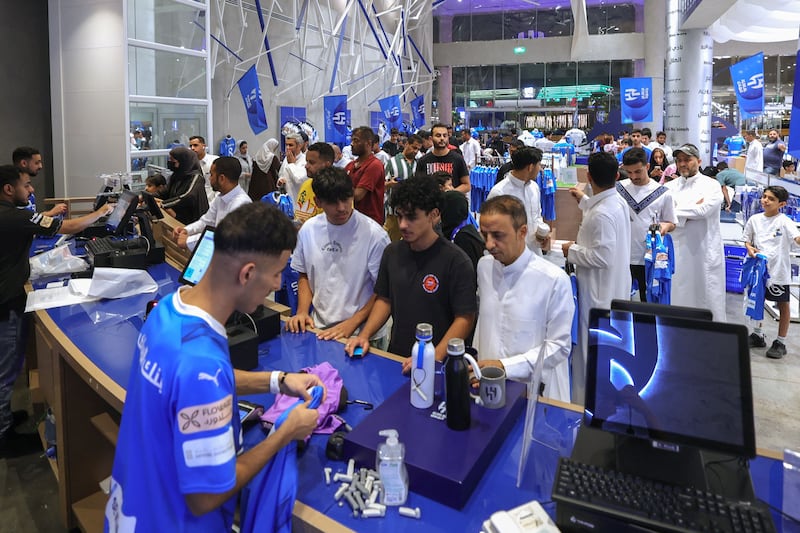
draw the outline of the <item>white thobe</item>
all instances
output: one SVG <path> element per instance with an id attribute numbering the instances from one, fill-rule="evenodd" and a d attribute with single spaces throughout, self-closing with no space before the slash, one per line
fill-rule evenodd
<path id="1" fill-rule="evenodd" d="M 207 152 L 203 158 L 198 160 L 205 179 L 205 190 L 209 204 L 216 198 L 217 194 L 212 188 L 210 182 L 210 170 L 213 163 L 219 156 L 211 154 Z"/>
<path id="2" fill-rule="evenodd" d="M 230 191 L 225 194 L 218 195 L 212 201 L 207 212 L 200 219 L 184 227 L 188 235 L 187 246 L 190 250 L 194 249 L 204 228 L 208 226 L 217 227 L 223 218 L 229 213 L 239 207 L 252 201 L 248 194 L 244 191 L 239 184 Z"/>
<path id="3" fill-rule="evenodd" d="M 289 163 L 285 158 L 280 167 L 278 174 L 279 179 L 284 178 L 286 191 L 294 206 L 297 199 L 301 186 L 308 178 L 306 171 L 306 155 L 302 151 L 296 158 L 295 163 Z"/>
<path id="4" fill-rule="evenodd" d="M 749 143 L 746 155 L 745 170 L 760 172 L 763 172 L 763 147 L 758 139 L 755 139 Z"/>
<path id="5" fill-rule="evenodd" d="M 629 264 L 630 254 L 630 236 L 631 228 L 627 205 L 613 187 L 584 200 L 580 206 L 584 209 L 583 218 L 575 243 L 569 248 L 567 260 L 575 265 L 578 284 L 579 317 L 578 344 L 573 353 L 572 365 L 573 375 L 572 402 L 582 406 L 584 402 L 588 340 L 589 312 L 591 308 L 609 309 L 612 299 L 630 299 L 631 281 Z"/>
<path id="6" fill-rule="evenodd" d="M 575 310 L 569 278 L 564 271 L 527 249 L 508 267 L 489 256 L 481 257 L 477 268 L 480 309 L 474 341 L 480 360 L 501 359 L 509 379 L 527 381 L 534 376 L 534 370 L 544 346 L 542 376 L 545 396 L 566 402 L 570 401 L 568 357 L 571 349 L 571 326 Z"/>
<path id="7" fill-rule="evenodd" d="M 701 308 L 712 310 L 714 321 L 726 321 L 725 300 L 725 276 L 724 253 L 720 230 L 720 210 L 724 198 L 718 182 L 714 179 L 698 173 L 689 178 L 679 177 L 665 184 L 671 190 L 677 218 L 676 228 L 672 233 L 675 252 L 675 272 L 672 278 L 671 304 Z"/>
<path id="8" fill-rule="evenodd" d="M 526 237 L 526 243 L 529 249 L 541 256 L 541 246 L 536 239 L 535 235 L 538 228 L 543 222 L 540 197 L 540 191 L 537 183 L 533 180 L 526 182 L 517 178 L 510 171 L 506 176 L 491 189 L 487 197 L 487 200 L 500 195 L 510 195 L 519 199 L 524 205 L 526 214 L 528 231 Z"/>

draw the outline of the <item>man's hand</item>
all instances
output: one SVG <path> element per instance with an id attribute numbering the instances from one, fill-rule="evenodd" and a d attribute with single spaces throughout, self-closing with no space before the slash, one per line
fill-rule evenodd
<path id="1" fill-rule="evenodd" d="M 286 373 L 283 382 L 280 386 L 280 392 L 292 396 L 302 398 L 308 401 L 310 397 L 307 390 L 315 386 L 325 386 L 317 375 L 307 373 Z"/>
<path id="2" fill-rule="evenodd" d="M 696 205 L 699 205 L 703 203 L 704 202 L 704 198 L 700 198 L 696 203 Z"/>
<path id="3" fill-rule="evenodd" d="M 345 351 L 349 357 L 353 358 L 353 351 L 358 347 L 362 348 L 364 355 L 368 352 L 370 347 L 369 343 L 369 339 L 359 336 L 357 337 L 351 337 L 348 341 L 345 346 Z"/>
<path id="4" fill-rule="evenodd" d="M 543 251 L 550 251 L 552 242 L 551 237 L 552 234 L 548 234 L 545 238 L 541 238 L 537 236 L 535 237 L 540 246 Z"/>
<path id="5" fill-rule="evenodd" d="M 570 194 L 576 199 L 576 201 L 580 202 L 585 195 L 585 194 L 582 189 L 575 187 L 573 187 L 569 189 Z"/>
<path id="6" fill-rule="evenodd" d="M 568 253 L 569 249 L 574 243 L 574 241 L 568 241 L 562 244 L 562 252 L 565 258 L 568 257 Z"/>
<path id="7" fill-rule="evenodd" d="M 333 340 L 350 337 L 359 325 L 351 318 L 343 321 L 317 334 L 317 338 L 324 340 Z"/>
<path id="8" fill-rule="evenodd" d="M 296 162 L 297 157 L 291 150 L 286 152 L 286 156 L 285 158 L 287 162 L 287 163 L 292 164 Z"/>
<path id="9" fill-rule="evenodd" d="M 746 246 L 748 253 L 749 257 L 755 257 L 760 251 L 759 249 L 754 246 L 750 245 L 749 245 L 747 246 Z"/>
<path id="10" fill-rule="evenodd" d="M 173 239 L 177 241 L 180 235 L 182 234 L 188 236 L 188 232 L 186 231 L 185 227 L 180 226 L 175 228 L 174 227 L 172 234 Z"/>
<path id="11" fill-rule="evenodd" d="M 674 230 L 675 226 L 675 224 L 668 222 L 660 222 L 659 224 L 660 228 L 660 232 L 662 236 Z"/>
<path id="12" fill-rule="evenodd" d="M 316 327 L 310 315 L 306 313 L 299 313 L 289 318 L 286 325 L 286 330 L 293 333 L 304 332 L 309 328 L 314 328 Z"/>
<path id="13" fill-rule="evenodd" d="M 67 212 L 67 203 L 59 203 L 54 206 L 49 210 L 42 213 L 46 216 L 54 217 L 56 216 L 65 215 Z"/>
<path id="14" fill-rule="evenodd" d="M 278 187 L 282 187 L 285 185 L 286 181 L 286 179 L 282 177 L 277 180 L 276 184 Z"/>
<path id="15" fill-rule="evenodd" d="M 304 405 L 299 405 L 291 410 L 286 420 L 280 427 L 278 432 L 285 432 L 290 440 L 300 440 L 304 439 L 311 434 L 317 425 L 319 415 L 317 410 L 308 408 L 309 402 L 307 401 Z"/>
<path id="16" fill-rule="evenodd" d="M 111 214 L 114 210 L 116 208 L 116 204 L 108 203 L 106 203 L 98 210 L 102 212 L 102 216 L 107 216 Z"/>
<path id="17" fill-rule="evenodd" d="M 409 374 L 411 370 L 412 362 L 412 357 L 408 357 L 403 361 L 402 366 L 402 374 Z"/>

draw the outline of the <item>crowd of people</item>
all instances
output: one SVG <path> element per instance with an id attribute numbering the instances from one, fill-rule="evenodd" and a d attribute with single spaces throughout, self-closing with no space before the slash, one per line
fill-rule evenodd
<path id="1" fill-rule="evenodd" d="M 127 394 L 106 517 L 112 530 L 132 519 L 144 529 L 163 529 L 164 523 L 228 527 L 230 497 L 289 441 L 309 435 L 318 417 L 308 403 L 292 412 L 284 426 L 260 445 L 240 455 L 236 394 L 280 391 L 309 400 L 308 388 L 322 383 L 312 375 L 232 370 L 228 358 L 223 326 L 232 311 L 250 312 L 279 286 L 287 264 L 298 273 L 296 309 L 286 323 L 288 332 L 314 331 L 320 339 L 343 340 L 348 355 L 380 348 L 409 357 L 417 323 L 432 324 L 436 360 L 444 361 L 448 340 L 459 337 L 477 349 L 479 366 L 501 367 L 511 379 L 529 381 L 538 363 L 543 365 L 541 394 L 561 401 L 583 403 L 589 309 L 609 307 L 612 299 L 630 299 L 634 279 L 644 300 L 644 240 L 649 231 L 671 236 L 674 247 L 673 304 L 710 309 L 715 320 L 725 321 L 725 268 L 719 214 L 733 202 L 725 190 L 740 178 L 718 164 L 717 180 L 702 173 L 699 149 L 690 143 L 671 149 L 661 132 L 649 143 L 649 131 L 634 130 L 622 148 L 611 141 L 600 143 L 588 158 L 588 186 L 569 189 L 583 215 L 575 241 L 561 242 L 561 253 L 576 270 L 577 299 L 567 273 L 543 256 L 553 245 L 552 221 L 543 220 L 537 181 L 545 148 L 550 151 L 558 142 L 505 140 L 492 131 L 483 148 L 465 129 L 460 144 L 447 124 L 438 124 L 406 137 L 393 130 L 383 145 L 370 127 L 354 128 L 350 146 L 311 143 L 303 132 L 286 135 L 283 158 L 276 139 L 267 140 L 251 157 L 244 141 L 235 156 L 211 156 L 202 137 L 192 137 L 189 147 L 173 146 L 168 155 L 169 179 L 151 175 L 146 188 L 179 223 L 172 234 L 180 246 L 191 248 L 206 225 L 216 227 L 215 250 L 210 268 L 197 286 L 181 288 L 155 310 L 142 329 Z M 77 232 L 109 211 L 107 206 L 78 219 L 60 220 L 63 205 L 42 213 L 25 211 L 32 188 L 29 180 L 42 166 L 38 150 L 18 149 L 12 165 L 0 166 L 0 230 L 8 244 L 0 259 L 0 325 L 4 333 L 0 356 L 0 448 L 7 455 L 26 449 L 31 440 L 14 432 L 17 417 L 10 407 L 10 391 L 22 365 L 25 283 L 28 276 L 28 254 L 33 236 Z M 800 243 L 800 232 L 778 212 L 789 196 L 779 186 L 764 191 L 764 213 L 748 223 L 745 233 L 749 254 L 766 253 L 775 290 L 766 299 L 788 302 L 786 263 L 790 243 Z M 469 207 L 470 169 L 487 153 L 511 154 L 475 221 Z M 783 357 L 789 304 L 780 303 L 781 327 L 767 357 Z M 287 214 L 260 200 L 283 189 L 293 207 Z M 189 412 L 213 412 L 196 426 L 181 423 Z M 765 347 L 760 328 L 755 324 L 750 346 Z M 573 318 L 578 314 L 577 345 L 573 348 Z M 147 466 L 126 459 L 145 455 Z M 157 380 L 143 369 L 159 368 Z M 406 359 L 401 371 L 410 371 L 410 357 Z M 157 444 L 150 434 L 166 436 Z"/>

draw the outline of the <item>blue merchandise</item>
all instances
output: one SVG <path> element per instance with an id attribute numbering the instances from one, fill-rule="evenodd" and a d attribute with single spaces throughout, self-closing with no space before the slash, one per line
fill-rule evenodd
<path id="1" fill-rule="evenodd" d="M 743 265 L 740 278 L 742 284 L 745 288 L 746 295 L 745 302 L 745 315 L 755 320 L 763 320 L 766 288 L 769 277 L 767 266 L 767 257 L 760 253 L 753 257 L 747 257 Z"/>
<path id="2" fill-rule="evenodd" d="M 568 166 L 574 164 L 575 160 L 575 149 L 573 145 L 567 141 L 563 140 L 554 144 L 552 148 L 552 153 L 558 153 L 565 157 L 568 157 L 567 162 Z"/>
<path id="3" fill-rule="evenodd" d="M 746 140 L 739 134 L 729 137 L 724 140 L 723 145 L 727 148 L 728 156 L 737 156 L 741 155 L 744 150 L 746 145 Z"/>
<path id="4" fill-rule="evenodd" d="M 671 280 L 675 267 L 674 249 L 672 240 L 669 234 L 663 236 L 657 231 L 651 231 L 646 238 L 645 266 L 646 292 L 646 301 L 653 303 L 670 304 L 671 294 Z M 655 249 L 655 257 L 652 253 Z"/>
<path id="5" fill-rule="evenodd" d="M 219 156 L 234 156 L 236 149 L 236 140 L 229 135 L 228 135 L 220 141 L 219 146 Z"/>
<path id="6" fill-rule="evenodd" d="M 557 187 L 555 179 L 551 168 L 547 168 L 539 173 L 536 180 L 541 193 L 540 198 L 542 217 L 545 220 L 556 220 L 555 196 Z"/>
<path id="7" fill-rule="evenodd" d="M 111 491 L 105 514 L 105 531 L 230 531 L 236 502 L 234 497 L 217 510 L 196 517 L 185 503 L 185 493 L 223 493 L 232 489 L 236 481 L 236 455 L 240 445 L 240 419 L 234 415 L 237 402 L 233 374 L 224 327 L 198 308 L 182 303 L 179 291 L 163 299 L 151 312 L 140 333 L 129 381 L 112 474 Z"/>
<path id="8" fill-rule="evenodd" d="M 292 529 L 292 513 L 297 493 L 298 478 L 297 463 L 297 442 L 293 440 L 274 455 L 265 468 L 264 474 L 258 478 L 259 483 L 251 486 L 249 491 L 243 495 L 241 508 L 246 510 L 241 521 L 241 532 L 246 533 L 254 531 L 265 531 L 290 533 Z M 315 386 L 310 392 L 311 400 L 308 408 L 316 409 L 320 406 L 324 393 L 323 387 Z M 285 421 L 292 410 L 304 402 L 303 398 L 298 400 L 281 414 L 274 424 L 273 431 L 278 429 Z"/>

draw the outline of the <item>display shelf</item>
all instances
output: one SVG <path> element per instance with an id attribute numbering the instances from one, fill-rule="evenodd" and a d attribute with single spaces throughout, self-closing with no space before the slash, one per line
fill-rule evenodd
<path id="1" fill-rule="evenodd" d="M 119 426 L 111 417 L 108 413 L 102 413 L 90 418 L 91 423 L 109 443 L 116 447 L 119 433 Z"/>
<path id="2" fill-rule="evenodd" d="M 37 429 L 44 450 L 46 450 L 50 447 L 45 437 L 45 422 L 43 421 L 38 424 Z M 47 459 L 53 472 L 57 482 L 59 481 L 58 464 L 56 458 L 47 457 Z"/>
<path id="3" fill-rule="evenodd" d="M 104 520 L 105 506 L 109 496 L 99 490 L 85 498 L 74 503 L 72 508 L 80 528 L 84 533 L 101 533 L 104 529 Z"/>

